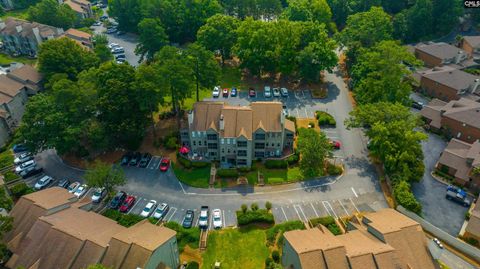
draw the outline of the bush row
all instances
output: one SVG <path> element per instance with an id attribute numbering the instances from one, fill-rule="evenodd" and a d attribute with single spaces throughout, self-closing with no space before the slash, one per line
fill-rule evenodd
<path id="1" fill-rule="evenodd" d="M 329 113 L 322 111 L 316 111 L 316 117 L 318 121 L 319 126 L 326 126 L 324 125 L 331 126 L 336 126 L 336 122 L 332 115 L 329 114 Z"/>
<path id="2" fill-rule="evenodd" d="M 298 163 L 299 159 L 299 155 L 300 154 L 296 153 L 292 155 L 287 158 L 286 160 L 288 164 L 289 165 L 293 165 L 297 163 Z"/>
<path id="3" fill-rule="evenodd" d="M 402 205 L 405 208 L 409 210 L 418 214 L 420 214 L 422 210 L 422 205 L 418 202 L 413 194 L 410 189 L 410 184 L 407 182 L 403 180 L 400 181 L 395 183 L 393 187 L 393 194 L 398 204 Z"/>
<path id="4" fill-rule="evenodd" d="M 340 235 L 341 233 L 340 227 L 337 225 L 334 218 L 330 216 L 325 216 L 327 217 L 323 217 L 315 218 L 310 220 L 311 224 L 315 227 L 321 224 L 322 225 L 324 226 L 332 232 L 332 234 L 336 235 Z"/>
<path id="5" fill-rule="evenodd" d="M 10 187 L 10 191 L 14 199 L 19 199 L 21 196 L 35 192 L 34 191 L 34 189 L 28 186 L 24 183 L 22 181 L 22 183 L 14 185 L 15 186 Z"/>
<path id="6" fill-rule="evenodd" d="M 280 169 L 287 168 L 288 165 L 287 160 L 266 160 L 265 163 L 265 167 L 269 169 Z"/>
<path id="7" fill-rule="evenodd" d="M 177 242 L 179 249 L 180 252 L 183 252 L 183 250 L 187 244 L 192 248 L 196 249 L 197 247 L 198 249 L 200 234 L 200 229 L 197 227 L 193 227 L 189 229 L 184 228 L 179 224 L 175 222 L 166 222 L 165 227 L 169 228 L 176 231 L 177 233 L 176 238 L 177 236 Z"/>
<path id="8" fill-rule="evenodd" d="M 235 178 L 239 176 L 239 171 L 238 173 L 237 169 L 218 169 L 217 172 L 217 176 L 221 177 L 222 178 Z"/>
<path id="9" fill-rule="evenodd" d="M 187 169 L 194 168 L 201 168 L 209 166 L 211 164 L 208 162 L 199 162 L 195 161 L 195 162 L 182 157 L 178 154 L 177 155 L 177 159 L 180 164 L 185 168 Z"/>
<path id="10" fill-rule="evenodd" d="M 113 220 L 117 221 L 118 224 L 123 226 L 125 227 L 129 227 L 134 225 L 144 219 L 144 218 L 138 215 L 132 214 L 124 214 L 116 210 L 111 209 L 107 209 L 104 213 L 103 215 Z"/>
<path id="11" fill-rule="evenodd" d="M 278 235 L 282 236 L 284 232 L 294 230 L 302 230 L 306 229 L 302 221 L 297 220 L 295 221 L 290 221 L 275 225 L 274 227 L 270 228 L 266 231 L 267 242 L 267 246 L 271 246 L 275 245 Z"/>
<path id="12" fill-rule="evenodd" d="M 340 175 L 342 172 L 342 167 L 340 165 L 336 165 L 329 163 L 328 163 L 326 168 L 328 175 Z"/>
<path id="13" fill-rule="evenodd" d="M 265 209 L 257 209 L 259 210 L 242 212 L 241 210 L 236 212 L 237 218 L 237 223 L 240 225 L 244 225 L 256 223 L 259 224 L 272 224 L 274 223 L 274 219 L 273 214 L 272 214 Z"/>

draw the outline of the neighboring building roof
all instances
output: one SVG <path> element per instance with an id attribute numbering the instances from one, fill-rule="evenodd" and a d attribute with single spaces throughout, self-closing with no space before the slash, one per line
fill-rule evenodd
<path id="1" fill-rule="evenodd" d="M 286 119 L 285 120 L 285 129 L 286 129 L 295 133 L 295 123 L 293 121 Z"/>
<path id="2" fill-rule="evenodd" d="M 194 106 L 194 116 L 191 129 L 195 131 L 205 131 L 211 128 L 216 131 L 221 133 L 225 137 L 239 137 L 241 134 L 250 140 L 253 132 L 260 128 L 268 132 L 282 132 L 281 116 L 282 112 L 282 104 L 279 102 L 252 102 L 250 106 L 230 106 L 222 102 L 197 102 Z M 296 130 L 291 121 L 285 120 L 285 129 L 288 124 L 288 130 Z M 219 129 L 222 116 L 224 124 L 223 131 Z"/>
<path id="3" fill-rule="evenodd" d="M 463 37 L 464 41 L 468 42 L 473 48 L 477 48 L 480 47 L 480 36 L 465 36 Z"/>
<path id="4" fill-rule="evenodd" d="M 4 75 L 0 75 L 0 93 L 10 97 L 11 98 L 15 97 L 24 87 L 24 85 Z"/>
<path id="5" fill-rule="evenodd" d="M 61 205 L 75 201 L 77 198 L 73 194 L 68 192 L 64 189 L 60 187 L 52 187 L 42 191 L 36 192 L 22 196 L 22 199 L 28 200 L 32 202 L 36 205 L 42 208 L 47 210 Z"/>
<path id="6" fill-rule="evenodd" d="M 480 202 L 478 202 L 480 199 L 477 199 L 477 202 L 475 206 L 471 212 L 471 215 L 467 225 L 465 229 L 465 232 L 467 232 L 479 238 L 480 238 Z"/>
<path id="7" fill-rule="evenodd" d="M 462 123 L 464 123 L 472 127 L 480 128 L 480 103 L 466 98 L 461 98 L 458 100 L 453 100 L 447 103 L 444 102 L 437 99 L 433 99 L 430 103 L 421 110 L 421 114 L 422 116 L 431 120 L 431 125 L 438 129 L 441 127 L 441 123 L 442 117 L 446 117 Z"/>
<path id="8" fill-rule="evenodd" d="M 112 237 L 125 243 L 130 244 L 135 244 L 140 246 L 148 250 L 153 251 L 176 235 L 175 231 L 165 227 L 161 226 L 151 225 L 147 219 L 127 229 L 121 233 L 118 233 Z"/>
<path id="9" fill-rule="evenodd" d="M 441 156 L 438 162 L 443 165 L 456 169 L 455 177 L 459 178 L 468 182 L 469 178 L 469 174 L 472 167 L 480 165 L 480 142 L 477 141 L 472 144 L 467 143 L 454 138 L 453 137 L 441 155 Z M 470 164 L 466 160 L 470 159 Z"/>
<path id="10" fill-rule="evenodd" d="M 434 98 L 428 105 L 424 106 L 422 110 L 420 112 L 421 115 L 426 118 L 431 120 L 430 125 L 438 129 L 442 128 L 441 127 L 441 110 L 447 103 L 441 100 Z"/>
<path id="11" fill-rule="evenodd" d="M 331 268 L 376 268 L 380 269 L 389 268 L 435 269 L 433 259 L 427 250 L 427 241 L 420 225 L 411 219 L 392 209 L 384 209 L 377 212 L 364 214 L 362 224 L 352 225 L 355 229 L 339 236 L 335 236 L 324 227 L 310 229 L 285 232 L 284 237 L 298 256 L 302 269 Z M 288 267 L 289 263 L 283 265 Z"/>
<path id="12" fill-rule="evenodd" d="M 54 38 L 59 36 L 63 31 L 62 29 L 47 25 L 34 22 L 28 22 L 28 21 L 10 17 L 9 17 L 4 21 L 0 21 L 0 31 L 2 34 L 13 35 L 19 35 L 25 37 L 29 36 L 30 37 L 35 37 L 33 29 L 38 29 L 40 37 L 46 39 L 50 37 Z"/>
<path id="13" fill-rule="evenodd" d="M 468 89 L 475 84 L 475 80 L 480 78 L 480 76 L 476 76 L 466 72 L 447 66 L 439 67 L 427 70 L 421 73 L 423 77 L 427 78 L 433 81 L 459 91 Z"/>
<path id="14" fill-rule="evenodd" d="M 24 81 L 29 81 L 33 83 L 40 83 L 43 78 L 43 77 L 33 66 L 29 65 L 24 65 L 21 67 L 13 70 L 6 76 L 13 76 Z"/>
<path id="15" fill-rule="evenodd" d="M 68 5 L 70 8 L 76 12 L 81 13 L 85 13 L 85 12 L 81 5 L 70 0 L 66 0 L 65 2 L 64 0 L 64 4 Z"/>
<path id="16" fill-rule="evenodd" d="M 73 28 L 69 28 L 65 33 L 65 35 L 78 38 L 78 39 L 82 39 L 91 40 L 89 39 L 93 36 L 90 34 Z"/>
<path id="17" fill-rule="evenodd" d="M 421 51 L 437 58 L 444 59 L 450 59 L 456 57 L 459 53 L 464 51 L 452 45 L 442 42 L 438 42 L 440 43 L 424 44 L 420 44 L 416 46 L 416 50 Z"/>

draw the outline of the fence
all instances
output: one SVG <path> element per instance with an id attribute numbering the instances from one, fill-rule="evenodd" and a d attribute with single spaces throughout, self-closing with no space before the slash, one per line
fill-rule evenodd
<path id="1" fill-rule="evenodd" d="M 399 205 L 396 209 L 403 214 L 411 218 L 416 221 L 421 225 L 424 230 L 432 234 L 440 240 L 442 241 L 478 262 L 480 262 L 480 250 L 447 233 L 425 220 L 416 214 L 407 210 Z"/>

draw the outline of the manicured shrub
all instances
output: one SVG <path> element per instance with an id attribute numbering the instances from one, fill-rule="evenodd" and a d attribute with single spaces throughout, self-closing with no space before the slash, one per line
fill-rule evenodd
<path id="1" fill-rule="evenodd" d="M 260 208 L 259 207 L 257 203 L 252 203 L 251 205 L 251 209 L 252 211 L 256 211 Z"/>
<path id="2" fill-rule="evenodd" d="M 178 144 L 177 142 L 177 138 L 175 137 L 169 137 L 166 141 L 165 145 L 164 145 L 166 149 L 172 150 L 177 148 Z"/>
<path id="3" fill-rule="evenodd" d="M 334 218 L 330 216 L 325 216 L 327 217 L 323 217 L 315 218 L 310 220 L 311 224 L 315 227 L 321 224 L 322 225 L 324 226 L 332 232 L 332 234 L 336 235 L 340 235 L 341 234 L 341 230 L 340 229 L 336 223 Z"/>
<path id="4" fill-rule="evenodd" d="M 208 162 L 195 161 L 191 162 L 191 167 L 197 168 L 201 168 L 206 167 L 212 165 Z"/>
<path id="5" fill-rule="evenodd" d="M 188 169 L 192 167 L 192 163 L 191 161 L 186 159 L 182 157 L 177 157 L 178 162 L 185 168 Z"/>
<path id="6" fill-rule="evenodd" d="M 197 269 L 199 268 L 199 264 L 196 262 L 193 261 L 189 263 L 188 264 L 186 267 L 186 269 Z"/>
<path id="7" fill-rule="evenodd" d="M 240 225 L 245 225 L 254 223 L 261 224 L 272 224 L 274 223 L 274 219 L 273 214 L 269 213 L 267 210 L 263 209 L 258 209 L 260 210 L 252 211 L 248 211 L 244 212 L 242 211 L 238 211 L 236 212 L 237 218 L 237 223 Z"/>
<path id="8" fill-rule="evenodd" d="M 332 115 L 329 114 L 329 113 L 322 111 L 316 111 L 316 117 L 318 120 L 319 127 L 320 126 L 336 126 L 336 122 Z"/>
<path id="9" fill-rule="evenodd" d="M 278 263 L 280 260 L 280 255 L 278 250 L 274 250 L 272 253 L 272 258 L 274 262 Z"/>
<path id="10" fill-rule="evenodd" d="M 237 169 L 240 173 L 247 173 L 251 171 L 252 170 L 251 167 L 241 167 Z"/>
<path id="11" fill-rule="evenodd" d="M 298 163 L 299 159 L 299 154 L 296 153 L 292 155 L 287 158 L 286 160 L 288 164 L 289 165 L 293 165 L 297 163 Z"/>
<path id="12" fill-rule="evenodd" d="M 11 190 L 12 196 L 16 199 L 17 199 L 24 195 L 29 194 L 34 192 L 34 189 L 28 186 L 24 183 L 19 183 L 21 184 L 17 184 L 12 187 L 10 187 L 10 192 Z"/>
<path id="13" fill-rule="evenodd" d="M 19 176 L 12 171 L 6 171 L 4 174 L 4 179 L 6 183 L 10 182 L 19 178 Z"/>
<path id="14" fill-rule="evenodd" d="M 418 202 L 413 194 L 410 189 L 410 184 L 402 179 L 393 186 L 393 194 L 398 204 L 402 205 L 406 209 L 418 214 L 420 214 L 422 210 L 422 205 Z"/>
<path id="15" fill-rule="evenodd" d="M 175 222 L 167 222 L 166 224 L 165 222 L 165 227 L 169 228 L 176 231 L 177 233 L 176 238 L 177 236 L 177 240 L 178 248 L 181 253 L 187 244 L 191 247 L 195 249 L 198 248 L 199 242 L 200 233 L 200 229 L 197 227 L 193 227 L 188 229 L 184 228 L 179 224 Z"/>
<path id="16" fill-rule="evenodd" d="M 217 170 L 217 176 L 221 177 L 222 178 L 234 178 L 238 177 L 239 173 L 238 173 L 237 169 L 221 169 Z"/>
<path id="17" fill-rule="evenodd" d="M 330 175 L 340 175 L 342 172 L 342 167 L 338 165 L 333 165 L 335 164 L 328 163 L 327 166 L 327 173 Z"/>
<path id="18" fill-rule="evenodd" d="M 288 165 L 286 160 L 266 160 L 265 163 L 265 167 L 269 169 L 280 169 L 287 168 L 287 164 Z"/>
<path id="19" fill-rule="evenodd" d="M 288 221 L 281 224 L 278 224 L 271 228 L 270 228 L 266 231 L 267 241 L 267 246 L 273 246 L 275 243 L 278 235 L 280 234 L 280 239 L 284 232 L 294 230 L 304 230 L 305 228 L 304 223 L 298 220 L 294 220 L 296 221 Z M 279 242 L 277 245 L 281 245 Z"/>
<path id="20" fill-rule="evenodd" d="M 144 218 L 138 215 L 130 214 L 124 214 L 116 210 L 111 209 L 107 209 L 103 214 L 104 216 L 116 221 L 119 225 L 121 225 L 125 227 L 129 227 L 134 225 L 144 219 Z"/>
<path id="21" fill-rule="evenodd" d="M 265 203 L 265 207 L 269 212 L 272 208 L 272 203 L 268 201 Z"/>
<path id="22" fill-rule="evenodd" d="M 247 212 L 248 208 L 249 207 L 245 204 L 242 204 L 241 206 L 241 210 L 243 213 Z"/>

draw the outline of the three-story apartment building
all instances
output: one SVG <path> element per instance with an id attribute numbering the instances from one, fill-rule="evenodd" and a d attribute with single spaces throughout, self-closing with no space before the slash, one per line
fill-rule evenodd
<path id="1" fill-rule="evenodd" d="M 230 106 L 223 102 L 199 102 L 194 105 L 194 109 L 188 113 L 188 127 L 181 130 L 182 144 L 188 146 L 191 150 L 191 154 L 210 160 L 216 160 L 231 166 L 250 166 L 253 160 L 257 159 L 274 158 L 281 158 L 284 154 L 293 152 L 293 145 L 295 133 L 295 126 L 293 122 L 285 118 L 281 102 L 254 102 L 249 106 Z"/>

